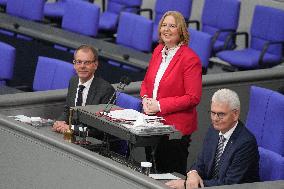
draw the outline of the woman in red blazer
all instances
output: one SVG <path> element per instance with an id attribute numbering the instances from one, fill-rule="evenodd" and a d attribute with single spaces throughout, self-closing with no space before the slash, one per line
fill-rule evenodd
<path id="1" fill-rule="evenodd" d="M 197 116 L 196 107 L 200 102 L 202 87 L 202 66 L 199 58 L 188 46 L 189 36 L 184 18 L 179 12 L 173 11 L 168 11 L 161 19 L 159 25 L 159 44 L 155 49 L 151 58 L 147 72 L 141 86 L 141 90 L 140 94 L 142 98 L 143 108 L 144 112 L 149 115 L 153 115 L 162 116 L 165 120 L 165 124 L 172 125 L 184 135 L 181 140 L 170 141 L 166 139 L 162 140 L 158 146 L 156 152 L 156 158 L 157 170 L 160 172 L 179 172 L 185 174 L 190 136 L 197 128 Z M 146 155 L 148 153 L 146 149 Z"/>

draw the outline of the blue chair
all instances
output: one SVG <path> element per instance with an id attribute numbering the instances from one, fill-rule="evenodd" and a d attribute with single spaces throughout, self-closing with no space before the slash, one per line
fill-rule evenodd
<path id="1" fill-rule="evenodd" d="M 254 86 L 252 86 L 250 90 L 249 109 L 247 116 L 246 122 L 246 126 L 255 136 L 259 147 L 262 145 L 262 137 L 264 121 L 268 104 L 269 99 L 272 92 L 271 90 Z"/>
<path id="2" fill-rule="evenodd" d="M 240 6 L 240 0 L 205 0 L 204 6 L 202 12 L 202 30 L 200 31 L 210 34 L 212 37 L 212 55 L 219 51 L 223 50 L 227 48 L 233 48 L 234 46 L 232 40 L 228 40 L 233 33 L 237 30 L 239 18 Z"/>
<path id="3" fill-rule="evenodd" d="M 5 8 L 7 4 L 7 0 L 0 0 L 0 7 Z"/>
<path id="4" fill-rule="evenodd" d="M 255 69 L 271 67 L 281 62 L 283 58 L 283 54 L 282 50 L 284 47 L 284 11 L 279 9 L 263 6 L 257 5 L 255 8 L 250 33 L 251 36 L 250 41 L 250 46 L 246 45 L 245 49 L 230 51 L 223 51 L 217 54 L 217 57 L 226 62 L 227 62 L 234 67 L 242 69 Z M 246 33 L 240 33 L 243 34 L 249 35 Z"/>
<path id="5" fill-rule="evenodd" d="M 143 111 L 142 110 L 142 104 L 141 99 L 134 97 L 125 93 L 119 92 L 116 93 L 117 98 L 116 101 L 116 105 L 122 108 L 129 109 L 133 109 L 139 112 Z"/>
<path id="6" fill-rule="evenodd" d="M 12 79 L 13 75 L 15 60 L 16 53 L 16 49 L 10 45 L 2 42 L 0 42 L 0 58 L 1 56 L 0 63 L 0 68 L 1 66 L 0 73 L 0 86 L 2 85 L 6 85 L 6 83 L 7 81 Z"/>
<path id="7" fill-rule="evenodd" d="M 41 55 L 38 59 L 38 61 L 34 78 L 33 85 L 33 91 L 41 91 L 50 90 L 63 89 L 68 88 L 69 82 L 69 81 L 76 73 L 73 65 L 70 63 L 63 61 L 51 58 L 45 57 L 41 57 Z"/>
<path id="8" fill-rule="evenodd" d="M 107 8 L 108 9 L 104 10 L 105 4 L 105 0 L 103 0 L 102 3 L 103 11 L 105 11 L 101 14 L 99 24 L 99 29 L 103 31 L 116 32 L 118 24 L 119 18 L 120 13 L 123 11 L 136 13 L 137 11 L 140 7 L 142 3 L 142 0 L 108 0 L 107 4 Z"/>
<path id="9" fill-rule="evenodd" d="M 280 180 L 284 180 L 284 157 L 274 152 L 261 147 L 259 147 L 260 162 L 259 163 L 259 170 L 260 180 L 263 181 L 269 181 Z"/>
<path id="10" fill-rule="evenodd" d="M 116 95 L 116 105 L 122 108 L 129 109 L 133 109 L 140 112 L 142 111 L 142 104 L 141 99 L 134 97 L 125 93 L 119 92 L 117 92 Z M 128 149 L 129 149 L 127 141 L 123 140 L 118 140 L 120 141 L 116 141 L 119 147 L 116 147 L 119 154 L 126 156 L 129 152 Z"/>
<path id="11" fill-rule="evenodd" d="M 97 5 L 89 3 L 89 2 L 74 0 L 68 0 L 66 4 L 66 8 L 64 12 L 64 14 L 62 22 L 62 28 L 69 31 L 75 32 L 80 34 L 94 37 L 97 36 L 99 19 L 100 9 Z"/>
<path id="12" fill-rule="evenodd" d="M 94 37 L 96 37 L 98 33 L 98 28 L 100 9 L 97 5 L 84 1 L 80 0 L 66 0 L 64 13 L 61 27 L 66 30 L 84 35 Z M 60 45 L 54 45 L 55 48 L 60 50 L 72 52 L 73 54 L 74 50 Z"/>
<path id="13" fill-rule="evenodd" d="M 43 9 L 45 1 L 46 0 L 28 0 L 30 1 L 22 0 L 8 0 L 6 6 L 6 13 L 15 16 L 30 20 L 37 21 L 42 21 L 43 19 Z M 4 30 L 0 30 L 0 33 L 10 36 L 14 36 L 21 39 L 28 40 L 32 40 L 32 38 L 31 37 L 23 36 L 25 35 L 16 34 L 12 32 Z"/>
<path id="14" fill-rule="evenodd" d="M 43 12 L 45 0 L 8 0 L 7 3 L 6 7 L 6 11 L 8 14 L 20 17 L 31 20 L 37 21 L 41 21 L 43 18 Z"/>
<path id="15" fill-rule="evenodd" d="M 246 126 L 255 136 L 257 140 L 258 146 L 272 151 L 284 157 L 284 99 L 284 95 L 272 90 L 262 88 L 253 86 L 251 89 L 250 102 L 249 107 L 249 111 L 247 117 Z"/>
<path id="16" fill-rule="evenodd" d="M 165 12 L 170 11 L 177 11 L 181 13 L 184 17 L 186 21 L 189 20 L 191 12 L 192 4 L 192 0 L 178 0 L 178 2 L 175 0 L 157 0 L 155 4 L 155 8 L 154 10 L 155 14 L 153 32 L 152 39 L 154 43 L 158 42 L 158 37 L 159 39 L 158 32 L 158 27 L 160 19 L 161 19 Z"/>
<path id="17" fill-rule="evenodd" d="M 120 16 L 118 29 L 117 33 L 116 44 L 118 44 L 126 47 L 145 52 L 151 52 L 152 48 L 152 40 L 153 22 L 150 20 L 142 16 L 131 13 L 126 12 L 122 12 Z M 141 71 L 137 68 L 125 65 L 121 65 L 120 63 L 112 61 L 108 61 L 109 64 L 116 66 L 120 66 L 123 68 L 136 72 Z"/>
<path id="18" fill-rule="evenodd" d="M 211 55 L 212 48 L 211 44 L 212 36 L 206 33 L 192 29 L 188 29 L 190 38 L 189 43 L 189 47 L 193 49 L 199 57 L 202 63 L 202 67 L 204 75 L 207 71 L 208 66 L 209 62 L 209 59 Z"/>
<path id="19" fill-rule="evenodd" d="M 44 6 L 44 16 L 48 18 L 58 19 L 62 19 L 63 15 L 64 15 L 65 7 L 67 0 L 59 0 L 55 2 L 46 2 Z"/>
<path id="20" fill-rule="evenodd" d="M 61 22 L 61 20 L 64 14 L 65 10 L 66 2 L 69 0 L 58 0 L 54 2 L 46 2 L 44 6 L 44 16 L 49 19 L 57 20 Z M 79 1 L 88 1 L 86 0 L 76 0 Z"/>
<path id="21" fill-rule="evenodd" d="M 263 141 L 262 146 L 263 147 L 279 154 L 284 157 L 284 95 L 279 93 L 275 91 L 273 91 L 270 96 L 268 104 L 265 118 L 264 123 L 264 127 L 262 141 Z"/>

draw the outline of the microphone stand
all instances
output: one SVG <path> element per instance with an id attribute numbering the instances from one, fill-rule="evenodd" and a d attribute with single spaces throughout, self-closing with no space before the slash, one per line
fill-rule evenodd
<path id="1" fill-rule="evenodd" d="M 112 107 L 115 103 L 117 98 L 119 95 L 121 91 L 123 91 L 126 86 L 129 85 L 130 81 L 130 79 L 129 78 L 124 76 L 124 77 L 121 78 L 120 82 L 115 91 L 112 95 L 106 106 L 103 111 L 103 113 L 109 113 Z M 117 94 L 118 92 L 118 96 Z M 112 101 L 112 105 L 111 103 Z"/>

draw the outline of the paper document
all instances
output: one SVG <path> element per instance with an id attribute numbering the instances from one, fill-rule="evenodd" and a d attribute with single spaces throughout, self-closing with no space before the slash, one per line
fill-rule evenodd
<path id="1" fill-rule="evenodd" d="M 165 173 L 163 174 L 149 174 L 149 178 L 150 177 L 157 180 L 173 180 L 182 179 L 170 173 Z"/>
<path id="2" fill-rule="evenodd" d="M 136 119 L 140 116 L 141 116 L 146 120 L 162 119 L 161 117 L 155 116 L 149 116 L 141 113 L 135 110 L 131 109 L 121 109 L 123 110 L 118 110 L 110 111 L 110 113 L 108 113 L 108 116 L 114 119 L 133 120 L 132 121 L 138 120 Z"/>

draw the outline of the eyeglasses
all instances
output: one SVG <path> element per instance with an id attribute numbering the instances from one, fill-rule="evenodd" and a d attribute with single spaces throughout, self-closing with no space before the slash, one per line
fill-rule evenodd
<path id="1" fill-rule="evenodd" d="M 77 60 L 73 60 L 73 63 L 76 65 L 82 65 L 82 64 L 86 65 L 90 65 L 96 61 L 94 60 L 85 61 Z"/>
<path id="2" fill-rule="evenodd" d="M 177 28 L 177 25 L 175 24 L 171 24 L 163 23 L 162 22 L 161 27 L 166 28 L 167 27 L 171 29 L 173 29 Z"/>
<path id="3" fill-rule="evenodd" d="M 218 112 L 208 111 L 209 114 L 210 112 L 211 117 L 215 117 L 217 114 L 218 119 L 223 119 L 227 114 L 223 112 Z"/>
<path id="4" fill-rule="evenodd" d="M 227 113 L 221 112 L 208 111 L 208 113 L 212 116 L 210 117 L 215 117 L 217 114 L 217 118 L 219 119 L 223 119 L 227 116 L 225 115 L 228 115 L 228 111 Z M 235 111 L 235 109 L 234 109 L 230 111 Z"/>

